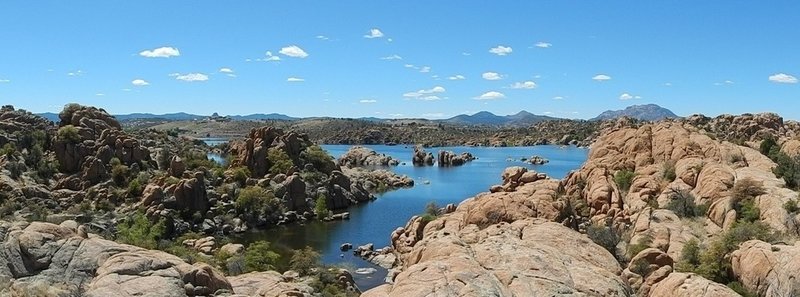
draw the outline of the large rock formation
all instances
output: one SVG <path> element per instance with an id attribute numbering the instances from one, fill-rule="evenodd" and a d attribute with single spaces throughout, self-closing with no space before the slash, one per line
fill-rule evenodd
<path id="1" fill-rule="evenodd" d="M 800 296 L 800 274 L 797 270 L 800 264 L 800 240 L 792 245 L 777 244 L 773 245 L 760 241 L 754 240 L 743 243 L 738 250 L 732 253 L 731 258 L 733 272 L 736 277 L 748 290 L 761 296 Z"/>
<path id="2" fill-rule="evenodd" d="M 412 158 L 412 164 L 416 166 L 432 166 L 434 163 L 434 158 L 431 152 L 426 152 L 423 147 L 419 146 L 415 146 Z"/>
<path id="3" fill-rule="evenodd" d="M 0 251 L 4 256 L 0 258 L 0 278 L 7 284 L 0 289 L 0 293 L 15 296 L 43 295 L 48 296 L 184 296 L 209 295 L 221 290 L 230 291 L 234 289 L 223 274 L 204 263 L 188 264 L 179 258 L 163 252 L 149 250 L 105 240 L 92 235 L 82 236 L 67 223 L 60 225 L 34 222 L 29 224 L 25 223 L 2 223 L 3 236 L 3 244 Z"/>
<path id="4" fill-rule="evenodd" d="M 396 166 L 399 164 L 398 160 L 384 154 L 379 154 L 374 150 L 361 146 L 353 146 L 343 155 L 339 157 L 337 162 L 339 166 L 350 167 L 348 168 L 364 166 Z"/>
<path id="5" fill-rule="evenodd" d="M 679 273 L 672 273 L 652 287 L 649 292 L 649 297 L 735 297 L 742 296 L 724 285 L 713 282 L 695 274 Z"/>
<path id="6" fill-rule="evenodd" d="M 458 155 L 451 151 L 440 150 L 438 156 L 438 164 L 440 167 L 459 166 L 463 165 L 467 162 L 474 160 L 475 158 L 471 153 L 467 152 L 462 153 Z"/>
<path id="7" fill-rule="evenodd" d="M 252 129 L 246 139 L 242 141 L 235 141 L 231 143 L 230 153 L 236 156 L 231 165 L 233 167 L 243 166 L 249 169 L 253 177 L 260 178 L 267 174 L 272 165 L 267 157 L 269 148 L 275 148 L 283 150 L 292 160 L 294 164 L 300 167 L 305 164 L 300 164 L 300 157 L 302 152 L 308 147 L 312 145 L 307 136 L 292 132 L 284 133 L 283 130 L 272 127 L 261 127 L 263 128 Z"/>

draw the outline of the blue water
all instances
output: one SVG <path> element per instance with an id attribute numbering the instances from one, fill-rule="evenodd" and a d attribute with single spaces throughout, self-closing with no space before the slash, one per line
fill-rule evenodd
<path id="1" fill-rule="evenodd" d="M 411 217 L 424 211 L 425 205 L 432 201 L 441 206 L 451 203 L 458 203 L 481 192 L 486 192 L 492 184 L 500 184 L 502 171 L 509 166 L 522 166 L 545 173 L 554 178 L 563 178 L 569 171 L 578 169 L 587 158 L 588 150 L 582 148 L 550 146 L 495 148 L 483 147 L 448 147 L 427 149 L 435 155 L 441 150 L 451 150 L 457 153 L 470 152 L 478 159 L 459 167 L 442 168 L 438 167 L 416 167 L 411 164 L 413 146 L 396 146 L 374 145 L 369 147 L 380 153 L 388 154 L 406 164 L 390 168 L 395 172 L 415 178 L 414 188 L 391 191 L 381 195 L 375 201 L 352 207 L 346 210 L 352 215 L 350 221 L 332 222 L 313 222 L 302 225 L 294 225 L 274 228 L 247 235 L 248 240 L 268 240 L 277 248 L 286 251 L 310 246 L 322 252 L 324 262 L 330 264 L 343 264 L 349 268 L 377 267 L 354 256 L 350 252 L 342 253 L 339 248 L 341 244 L 347 242 L 356 246 L 374 242 L 376 248 L 381 248 L 390 244 L 390 233 L 398 227 L 404 226 Z M 356 275 L 356 281 L 362 289 L 373 287 L 380 284 L 385 276 L 385 270 L 366 277 Z M 346 145 L 323 145 L 324 149 L 337 158 L 346 152 L 351 146 Z M 534 155 L 538 155 L 550 160 L 548 164 L 536 166 L 521 162 L 520 158 L 528 158 Z"/>

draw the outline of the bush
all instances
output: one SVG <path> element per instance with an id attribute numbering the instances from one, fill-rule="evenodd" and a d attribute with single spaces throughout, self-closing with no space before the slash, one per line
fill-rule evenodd
<path id="1" fill-rule="evenodd" d="M 320 193 L 315 201 L 315 215 L 316 213 L 318 219 L 322 220 L 330 216 L 331 214 L 330 210 L 328 209 L 327 202 L 327 197 Z"/>
<path id="2" fill-rule="evenodd" d="M 595 224 L 588 227 L 586 232 L 589 238 L 594 242 L 607 250 L 618 259 L 620 258 L 617 252 L 617 247 L 621 240 L 621 238 L 617 232 L 610 227 Z"/>
<path id="3" fill-rule="evenodd" d="M 268 217 L 280 211 L 280 202 L 271 191 L 267 191 L 260 187 L 256 186 L 252 186 L 240 190 L 239 194 L 234 203 L 237 213 L 248 215 L 252 218 L 264 217 Z"/>
<path id="4" fill-rule="evenodd" d="M 649 232 L 640 237 L 637 243 L 629 245 L 628 250 L 628 255 L 631 259 L 641 252 L 650 247 L 653 242 L 653 237 Z"/>
<path id="5" fill-rule="evenodd" d="M 800 184 L 800 155 L 792 157 L 774 148 L 773 147 L 774 160 L 777 165 L 773 170 L 774 174 L 778 177 L 783 178 L 787 186 L 792 189 L 797 189 Z"/>
<path id="6" fill-rule="evenodd" d="M 761 143 L 759 147 L 759 151 L 764 155 L 770 157 L 772 160 L 773 156 L 772 157 L 771 152 L 773 152 L 773 148 L 778 147 L 779 150 L 779 147 L 774 137 L 766 137 Z"/>
<path id="7" fill-rule="evenodd" d="M 245 185 L 247 180 L 251 175 L 251 174 L 248 168 L 244 167 L 239 167 L 232 170 L 232 179 L 240 185 Z"/>
<path id="8" fill-rule="evenodd" d="M 16 146 L 12 143 L 6 143 L 0 150 L 0 155 L 4 155 L 10 158 L 11 157 L 16 153 Z"/>
<path id="9" fill-rule="evenodd" d="M 695 272 L 708 279 L 720 283 L 729 283 L 735 279 L 731 274 L 731 261 L 727 256 L 732 252 L 736 250 L 740 244 L 746 241 L 755 239 L 769 242 L 773 240 L 774 236 L 768 226 L 760 222 L 753 222 L 739 221 L 729 230 L 720 235 L 716 240 L 712 242 L 700 256 L 700 264 Z"/>
<path id="10" fill-rule="evenodd" d="M 127 191 L 128 196 L 132 197 L 136 197 L 141 196 L 143 191 L 143 187 L 141 183 L 138 179 L 134 179 L 128 184 Z"/>
<path id="11" fill-rule="evenodd" d="M 148 249 L 156 249 L 158 245 L 158 240 L 163 236 L 166 229 L 164 221 L 160 220 L 154 224 L 142 213 L 137 213 L 127 218 L 117 226 L 116 240 L 121 243 L 133 245 Z"/>
<path id="12" fill-rule="evenodd" d="M 74 144 L 80 142 L 81 140 L 78 130 L 75 126 L 70 125 L 66 125 L 58 129 L 57 133 L 57 137 L 59 140 Z"/>
<path id="13" fill-rule="evenodd" d="M 758 297 L 758 295 L 749 291 L 747 288 L 745 288 L 743 284 L 737 281 L 733 281 L 735 282 L 728 283 L 727 286 L 732 290 L 739 294 L 743 297 Z"/>
<path id="14" fill-rule="evenodd" d="M 271 165 L 270 169 L 270 173 L 277 174 L 284 173 L 288 173 L 289 171 L 294 165 L 291 159 L 286 152 L 281 149 L 277 148 L 270 148 L 268 151 L 268 159 Z"/>
<path id="15" fill-rule="evenodd" d="M 307 163 L 311 163 L 318 171 L 329 173 L 336 169 L 336 165 L 332 156 L 331 156 L 324 150 L 320 147 L 316 145 L 306 148 L 300 157 Z"/>
<path id="16" fill-rule="evenodd" d="M 677 177 L 676 173 L 675 162 L 670 160 L 662 164 L 662 178 L 670 182 L 674 181 Z"/>
<path id="17" fill-rule="evenodd" d="M 307 246 L 303 249 L 294 251 L 291 258 L 290 263 L 290 269 L 297 272 L 303 276 L 311 274 L 312 269 L 320 266 L 320 260 L 321 256 L 319 252 L 316 251 L 312 248 Z"/>
<path id="18" fill-rule="evenodd" d="M 675 270 L 679 272 L 694 272 L 700 264 L 700 248 L 699 243 L 697 239 L 690 239 L 684 246 L 682 250 L 680 258 L 678 262 L 675 266 Z"/>
<path id="19" fill-rule="evenodd" d="M 273 270 L 275 265 L 280 257 L 279 255 L 271 250 L 269 242 L 263 241 L 258 241 L 249 245 L 244 252 L 244 260 L 245 272 L 264 271 Z"/>
<path id="20" fill-rule="evenodd" d="M 635 176 L 635 172 L 625 169 L 616 172 L 614 176 L 614 181 L 619 189 L 622 191 L 628 191 L 632 183 L 632 181 Z"/>
<path id="21" fill-rule="evenodd" d="M 733 188 L 733 198 L 734 203 L 733 207 L 737 214 L 737 218 L 749 222 L 753 222 L 760 219 L 760 209 L 755 204 L 755 197 L 765 194 L 766 192 L 762 184 L 746 177 L 745 179 L 737 180 Z"/>
<path id="22" fill-rule="evenodd" d="M 693 194 L 689 190 L 683 189 L 678 190 L 674 189 L 670 189 L 670 200 L 666 207 L 668 209 L 672 211 L 681 218 L 687 218 L 703 216 L 705 215 L 708 209 L 708 204 L 703 204 L 697 205 Z"/>
<path id="23" fill-rule="evenodd" d="M 117 165 L 113 165 L 112 168 L 112 178 L 115 183 L 117 186 L 121 186 L 125 185 L 126 181 L 127 181 L 129 168 L 128 167 L 128 166 L 123 165 L 119 164 Z"/>
<path id="24" fill-rule="evenodd" d="M 798 206 L 797 201 L 795 200 L 790 199 L 783 205 L 784 209 L 790 214 L 795 213 L 800 209 Z"/>

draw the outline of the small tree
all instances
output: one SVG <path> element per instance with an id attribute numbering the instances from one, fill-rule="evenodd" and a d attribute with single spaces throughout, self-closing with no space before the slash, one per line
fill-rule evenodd
<path id="1" fill-rule="evenodd" d="M 78 143 L 81 139 L 78 130 L 75 126 L 71 125 L 67 125 L 58 129 L 57 134 L 58 139 L 70 143 Z"/>
<path id="2" fill-rule="evenodd" d="M 708 204 L 696 204 L 694 195 L 688 189 L 669 189 L 669 194 L 670 200 L 666 207 L 668 209 L 672 211 L 681 218 L 687 218 L 703 216 L 705 215 L 708 209 Z"/>
<path id="3" fill-rule="evenodd" d="M 319 194 L 315 202 L 315 215 L 316 213 L 318 219 L 322 220 L 330 216 L 330 210 L 328 209 L 326 196 L 322 194 Z"/>
<path id="4" fill-rule="evenodd" d="M 621 238 L 617 232 L 610 227 L 601 225 L 594 224 L 587 228 L 587 234 L 592 241 L 609 251 L 613 255 L 618 259 L 621 258 L 617 251 L 617 247 L 621 241 Z"/>
<path id="5" fill-rule="evenodd" d="M 694 272 L 700 264 L 700 246 L 698 240 L 693 238 L 687 242 L 682 249 L 681 256 L 678 262 L 675 266 L 676 271 L 681 272 Z"/>
<path id="6" fill-rule="evenodd" d="M 245 272 L 264 271 L 273 270 L 275 265 L 280 257 L 279 255 L 271 250 L 269 242 L 265 241 L 258 241 L 249 245 L 244 252 L 244 260 Z"/>
<path id="7" fill-rule="evenodd" d="M 662 167 L 662 178 L 670 182 L 674 181 L 677 177 L 676 172 L 676 165 L 674 161 L 670 160 L 666 162 L 665 162 Z"/>
<path id="8" fill-rule="evenodd" d="M 617 185 L 620 190 L 625 191 L 629 191 L 632 181 L 635 176 L 635 172 L 625 169 L 616 172 L 614 176 L 614 181 Z"/>
<path id="9" fill-rule="evenodd" d="M 313 248 L 307 246 L 303 249 L 297 250 L 293 252 L 290 262 L 290 269 L 295 271 L 302 275 L 309 275 L 314 267 L 320 267 L 320 253 L 314 250 Z"/>
<path id="10" fill-rule="evenodd" d="M 165 230 L 165 225 L 162 219 L 154 224 L 142 213 L 136 213 L 118 225 L 117 226 L 117 241 L 126 244 L 134 245 L 148 249 L 156 249 L 158 240 L 163 236 Z"/>
<path id="11" fill-rule="evenodd" d="M 268 151 L 268 159 L 271 163 L 270 172 L 274 174 L 287 173 L 294 165 L 291 159 L 286 152 L 281 149 L 277 148 L 270 148 Z"/>

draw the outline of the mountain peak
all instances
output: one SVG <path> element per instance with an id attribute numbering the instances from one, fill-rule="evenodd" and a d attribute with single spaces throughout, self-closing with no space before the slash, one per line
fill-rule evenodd
<path id="1" fill-rule="evenodd" d="M 673 112 L 656 104 L 644 104 L 640 105 L 631 105 L 622 110 L 607 110 L 591 120 L 593 121 L 614 119 L 621 117 L 628 117 L 646 121 L 656 121 L 668 118 L 679 118 Z"/>

